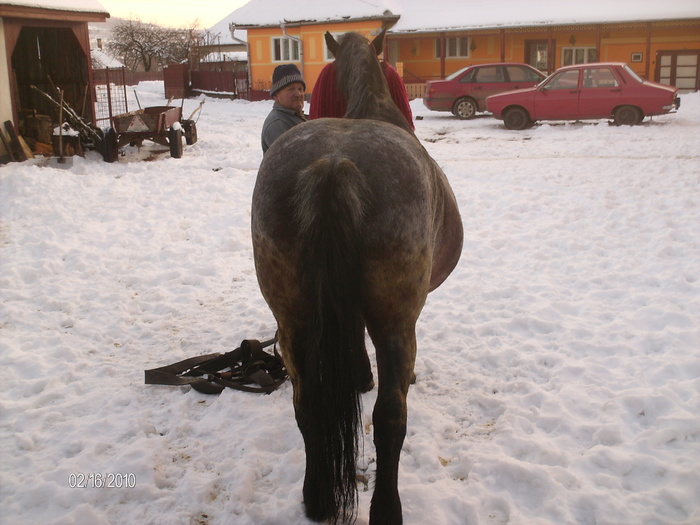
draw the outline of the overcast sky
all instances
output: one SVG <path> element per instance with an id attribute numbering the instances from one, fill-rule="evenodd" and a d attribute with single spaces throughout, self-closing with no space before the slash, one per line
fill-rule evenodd
<path id="1" fill-rule="evenodd" d="M 215 24 L 232 12 L 250 0 L 99 0 L 112 17 L 127 18 L 138 18 L 144 22 L 152 22 L 162 25 L 174 27 L 188 27 L 198 18 L 201 28 L 208 28 Z"/>

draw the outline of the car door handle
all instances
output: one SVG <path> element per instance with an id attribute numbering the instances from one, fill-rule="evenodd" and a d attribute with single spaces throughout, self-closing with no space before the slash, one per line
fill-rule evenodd
<path id="1" fill-rule="evenodd" d="M 611 89 L 611 92 L 621 92 L 621 89 L 619 88 L 615 88 L 617 89 Z"/>

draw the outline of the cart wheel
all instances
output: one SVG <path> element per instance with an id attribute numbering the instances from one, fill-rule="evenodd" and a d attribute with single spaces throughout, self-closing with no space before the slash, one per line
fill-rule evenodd
<path id="1" fill-rule="evenodd" d="M 168 132 L 168 140 L 170 148 L 171 158 L 181 158 L 183 153 L 182 135 L 183 135 L 181 128 L 174 129 L 176 128 L 171 127 Z"/>
<path id="2" fill-rule="evenodd" d="M 197 132 L 196 125 L 195 121 L 191 120 L 184 120 L 183 123 L 186 145 L 194 145 L 197 141 Z"/>
<path id="3" fill-rule="evenodd" d="M 118 138 L 116 130 L 110 127 L 103 135 L 102 152 L 103 158 L 105 162 L 112 163 L 118 161 Z"/>

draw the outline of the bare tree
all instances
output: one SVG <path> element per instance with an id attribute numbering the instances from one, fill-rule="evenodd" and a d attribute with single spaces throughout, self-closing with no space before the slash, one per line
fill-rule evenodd
<path id="1" fill-rule="evenodd" d="M 119 57 L 124 64 L 132 71 L 141 67 L 146 71 L 158 70 L 170 63 L 180 63 L 188 60 L 191 46 L 196 38 L 198 21 L 194 22 L 191 27 L 186 29 L 176 28 L 168 28 L 149 23 L 145 23 L 137 18 L 127 20 L 114 26 L 111 40 L 107 45 L 108 49 L 113 56 Z"/>

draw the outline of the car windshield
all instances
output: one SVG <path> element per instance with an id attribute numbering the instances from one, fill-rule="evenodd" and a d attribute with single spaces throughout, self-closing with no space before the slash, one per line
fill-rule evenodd
<path id="1" fill-rule="evenodd" d="M 553 73 L 543 79 L 536 87 L 540 87 L 547 83 L 556 73 L 556 72 Z"/>
<path id="2" fill-rule="evenodd" d="M 643 82 L 643 79 L 639 77 L 639 75 L 626 64 L 625 63 L 624 68 L 629 74 L 631 76 L 636 80 L 641 83 Z"/>
<path id="3" fill-rule="evenodd" d="M 451 74 L 444 79 L 448 81 L 453 80 L 458 76 L 459 76 L 471 66 L 467 66 L 467 67 L 461 69 Z"/>

